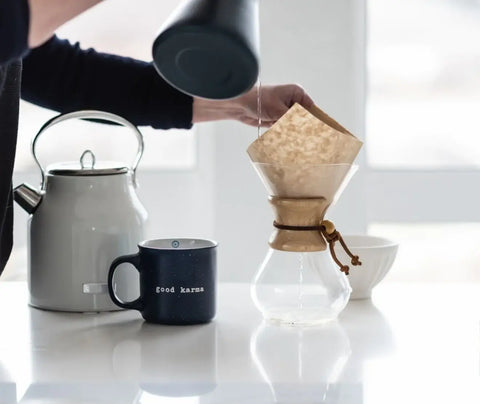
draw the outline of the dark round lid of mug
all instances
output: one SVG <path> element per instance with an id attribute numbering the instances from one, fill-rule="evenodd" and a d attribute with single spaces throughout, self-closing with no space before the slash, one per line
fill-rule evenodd
<path id="1" fill-rule="evenodd" d="M 156 69 L 165 80 L 177 89 L 190 95 L 212 99 L 226 99 L 235 97 L 246 92 L 255 84 L 259 71 L 259 67 L 257 57 L 247 45 L 238 37 L 216 26 L 207 26 L 183 25 L 170 28 L 159 35 L 153 45 L 153 58 Z"/>

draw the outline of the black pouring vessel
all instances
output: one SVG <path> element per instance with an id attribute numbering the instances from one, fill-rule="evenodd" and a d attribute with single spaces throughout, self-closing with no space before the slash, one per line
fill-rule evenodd
<path id="1" fill-rule="evenodd" d="M 259 73 L 259 7 L 258 0 L 186 0 L 173 12 L 158 34 L 152 49 L 154 65 L 160 75 L 174 87 L 189 95 L 211 99 L 228 99 L 241 95 L 254 86 Z"/>

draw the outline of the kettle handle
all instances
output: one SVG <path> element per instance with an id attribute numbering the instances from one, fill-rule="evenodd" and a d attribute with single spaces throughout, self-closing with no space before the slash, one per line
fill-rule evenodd
<path id="1" fill-rule="evenodd" d="M 119 124 L 130 129 L 135 133 L 138 143 L 138 147 L 136 156 L 132 166 L 132 174 L 133 184 L 137 187 L 136 174 L 136 170 L 143 154 L 144 148 L 144 143 L 143 136 L 137 127 L 123 117 L 107 112 L 92 110 L 84 110 L 61 114 L 52 118 L 43 125 L 32 140 L 31 149 L 34 159 L 41 172 L 41 190 L 45 190 L 45 169 L 43 168 L 36 155 L 36 146 L 38 139 L 43 132 L 55 125 L 64 121 L 74 119 L 97 119 Z"/>

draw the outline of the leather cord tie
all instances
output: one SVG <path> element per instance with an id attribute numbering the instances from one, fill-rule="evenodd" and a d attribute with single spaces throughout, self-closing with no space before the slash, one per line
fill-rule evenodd
<path id="1" fill-rule="evenodd" d="M 323 220 L 319 226 L 292 226 L 280 224 L 274 221 L 273 226 L 280 230 L 303 231 L 319 231 L 324 237 L 329 245 L 329 249 L 332 257 L 335 262 L 339 267 L 341 271 L 348 275 L 350 270 L 349 266 L 341 263 L 335 252 L 334 246 L 338 240 L 346 253 L 351 259 L 351 264 L 354 266 L 359 266 L 362 264 L 357 255 L 352 254 L 352 253 L 347 246 L 341 235 L 336 229 L 334 224 L 327 220 Z"/>
<path id="2" fill-rule="evenodd" d="M 274 220 L 273 226 L 281 230 L 302 231 L 321 231 L 322 229 L 322 225 L 310 226 L 292 226 L 280 224 L 275 221 Z"/>
<path id="3" fill-rule="evenodd" d="M 338 240 L 346 253 L 351 259 L 351 264 L 355 266 L 359 266 L 362 264 L 357 255 L 353 255 L 351 251 L 348 248 L 340 233 L 336 229 L 334 224 L 328 220 L 324 220 L 321 225 L 322 229 L 321 232 L 324 237 L 329 244 L 329 246 L 332 257 L 339 267 L 341 271 L 348 275 L 349 273 L 349 266 L 342 264 L 338 259 L 335 253 L 334 246 Z"/>

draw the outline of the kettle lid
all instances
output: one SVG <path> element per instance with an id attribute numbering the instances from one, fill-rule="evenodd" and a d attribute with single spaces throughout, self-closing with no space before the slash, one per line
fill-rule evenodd
<path id="1" fill-rule="evenodd" d="M 72 176 L 100 176 L 122 174 L 128 173 L 129 169 L 120 163 L 108 161 L 104 161 L 97 163 L 94 153 L 86 149 L 80 158 L 79 162 L 66 162 L 53 164 L 48 166 L 47 171 L 49 175 Z"/>

